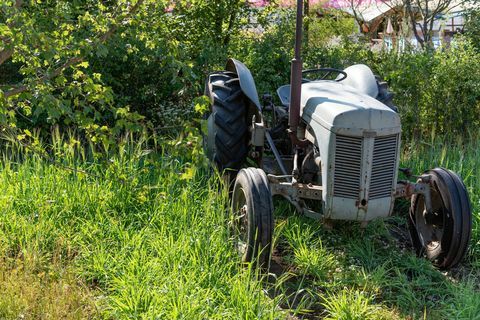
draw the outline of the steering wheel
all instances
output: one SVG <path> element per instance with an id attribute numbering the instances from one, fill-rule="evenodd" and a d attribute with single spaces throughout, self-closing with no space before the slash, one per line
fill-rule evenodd
<path id="1" fill-rule="evenodd" d="M 345 80 L 347 77 L 347 73 L 342 70 L 334 68 L 318 68 L 314 69 L 302 70 L 302 76 L 307 75 L 305 74 L 319 73 L 321 72 L 326 73 L 320 78 L 315 80 L 311 80 L 303 78 L 303 82 L 307 82 L 319 80 L 324 80 L 332 73 L 337 73 L 342 76 L 340 78 L 335 80 L 335 81 L 339 82 Z"/>

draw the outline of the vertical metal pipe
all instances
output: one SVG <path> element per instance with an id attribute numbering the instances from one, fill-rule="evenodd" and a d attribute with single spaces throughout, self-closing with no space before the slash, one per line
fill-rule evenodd
<path id="1" fill-rule="evenodd" d="M 304 146 L 306 141 L 299 140 L 297 136 L 297 130 L 300 119 L 301 90 L 302 80 L 302 66 L 301 51 L 303 31 L 303 0 L 297 0 L 296 28 L 295 39 L 295 55 L 291 65 L 291 83 L 289 115 L 289 132 L 293 145 Z"/>
<path id="2" fill-rule="evenodd" d="M 297 4 L 296 23 L 295 44 L 295 54 L 294 58 L 297 60 L 301 60 L 301 47 L 303 35 L 303 0 L 297 0 Z"/>

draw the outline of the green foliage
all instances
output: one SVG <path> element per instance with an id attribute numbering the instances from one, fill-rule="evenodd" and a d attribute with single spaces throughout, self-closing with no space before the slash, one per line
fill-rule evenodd
<path id="1" fill-rule="evenodd" d="M 202 94 L 206 75 L 215 70 L 223 69 L 227 57 L 234 57 L 244 62 L 252 71 L 259 93 L 273 92 L 280 86 L 288 83 L 294 40 L 294 11 L 274 4 L 262 10 L 252 9 L 240 0 L 218 1 L 176 1 L 173 6 L 165 1 L 140 0 L 132 3 L 120 0 L 108 6 L 91 0 L 50 2 L 12 1 L 3 1 L 0 13 L 0 35 L 3 40 L 0 49 L 0 125 L 31 130 L 38 129 L 47 136 L 52 125 L 72 128 L 84 133 L 90 141 L 115 142 L 114 137 L 126 131 L 137 131 L 146 126 L 153 128 L 182 128 L 184 120 L 195 118 L 193 98 Z M 479 124 L 478 53 L 475 49 L 475 11 L 470 14 L 468 37 L 472 43 L 457 39 L 452 46 L 435 52 L 373 53 L 363 39 L 356 39 L 350 35 L 355 31 L 353 19 L 333 10 L 311 8 L 309 17 L 305 19 L 308 31 L 303 56 L 306 68 L 321 66 L 343 68 L 356 63 L 365 63 L 388 81 L 396 95 L 395 102 L 399 106 L 406 138 L 433 133 L 460 133 Z"/>
<path id="2" fill-rule="evenodd" d="M 314 230 L 310 225 L 304 223 L 299 219 L 291 219 L 285 227 L 283 234 L 287 243 L 292 246 L 292 257 L 286 257 L 286 260 L 291 260 L 291 263 L 295 265 L 300 273 L 309 275 L 320 281 L 325 281 L 332 273 L 335 268 L 335 256 L 328 251 L 323 245 L 321 239 L 317 237 L 318 230 Z"/>
<path id="3" fill-rule="evenodd" d="M 100 128 L 133 129 L 142 117 L 125 111 L 129 108 L 122 105 L 123 110 L 118 109 L 114 104 L 113 93 L 110 87 L 106 86 L 100 73 L 93 72 L 88 59 L 93 56 L 107 57 L 105 44 L 115 32 L 128 28 L 135 16 L 146 2 L 142 0 L 133 3 L 121 0 L 107 6 L 98 1 L 17 1 L 2 1 L 0 13 L 0 34 L 2 41 L 0 66 L 11 72 L 10 78 L 5 77 L 1 87 L 0 106 L 0 125 L 4 126 L 27 128 L 47 128 L 53 124 L 72 125 L 86 132 L 89 137 L 105 136 L 109 131 Z"/>
<path id="4" fill-rule="evenodd" d="M 290 62 L 293 56 L 294 32 L 294 16 L 292 10 L 278 9 L 274 11 L 266 10 L 261 17 L 261 23 L 257 29 L 243 30 L 239 36 L 232 40 L 231 55 L 243 62 L 251 69 L 259 93 L 268 92 L 272 92 L 282 85 L 287 84 L 289 80 Z"/>
<path id="5" fill-rule="evenodd" d="M 202 319 L 289 319 L 292 315 L 344 319 L 447 319 L 474 319 L 479 316 L 478 282 L 480 239 L 479 139 L 445 141 L 436 139 L 427 143 L 407 144 L 401 163 L 417 172 L 439 165 L 452 168 L 461 175 L 471 196 L 474 215 L 473 235 L 467 259 L 458 269 L 445 273 L 434 268 L 429 261 L 415 257 L 409 246 L 404 211 L 386 221 L 374 221 L 364 230 L 354 223 L 340 223 L 330 229 L 315 221 L 296 216 L 284 200 L 276 201 L 276 260 L 284 270 L 267 281 L 258 273 L 237 263 L 238 257 L 230 241 L 225 209 L 228 191 L 215 177 L 208 177 L 208 169 L 203 161 L 200 138 L 191 132 L 172 140 L 136 139 L 131 135 L 120 141 L 116 150 L 106 150 L 102 153 L 82 148 L 74 134 L 63 136 L 53 131 L 53 145 L 47 147 L 50 157 L 25 149 L 15 142 L 4 146 L 0 163 L 0 256 L 0 288 L 6 291 L 0 299 L 0 315 L 8 319 L 45 317 L 63 319 L 68 317 Z M 36 136 L 31 131 L 24 139 Z M 199 112 L 203 102 L 198 99 Z"/>
<path id="6" fill-rule="evenodd" d="M 176 1 L 172 13 L 165 13 L 166 6 L 149 5 L 141 11 L 131 27 L 120 33 L 116 33 L 106 47 L 110 58 L 96 57 L 92 63 L 94 70 L 104 75 L 105 82 L 112 87 L 118 104 L 131 105 L 131 110 L 141 114 L 157 126 L 165 126 L 178 125 L 178 115 L 187 120 L 191 115 L 191 100 L 203 92 L 205 76 L 214 70 L 223 69 L 228 55 L 228 49 L 232 36 L 237 35 L 237 30 L 245 24 L 245 17 L 249 10 L 241 0 L 226 1 Z"/>
<path id="7" fill-rule="evenodd" d="M 272 6 L 259 13 L 258 18 L 260 24 L 258 28 L 243 30 L 234 40 L 230 49 L 231 55 L 245 63 L 250 69 L 254 76 L 258 92 L 274 92 L 279 86 L 289 84 L 290 64 L 293 57 L 295 22 L 295 14 L 293 10 L 279 8 Z M 365 44 L 351 41 L 349 36 L 355 31 L 353 20 L 338 12 L 331 10 L 323 18 L 318 18 L 317 11 L 312 9 L 311 16 L 305 19 L 308 23 L 308 43 L 304 43 L 303 56 L 306 68 L 319 66 L 342 67 L 355 63 L 365 62 L 372 54 L 366 48 Z M 319 14 L 323 14 L 321 10 L 317 10 Z"/>
<path id="8" fill-rule="evenodd" d="M 322 305 L 325 307 L 328 316 L 324 318 L 327 320 L 358 320 L 367 319 L 371 320 L 376 319 L 391 319 L 394 315 L 383 311 L 380 306 L 376 306 L 373 302 L 373 299 L 360 291 L 343 290 L 339 293 L 334 295 L 328 295 Z"/>
<path id="9" fill-rule="evenodd" d="M 260 92 L 271 91 L 288 82 L 293 46 L 293 11 L 272 6 L 256 14 L 241 1 L 177 1 L 172 13 L 168 13 L 166 1 L 69 1 L 2 1 L 0 8 L 0 69 L 1 93 L 0 122 L 6 143 L 2 144 L 0 218 L 0 290 L 7 292 L 0 300 L 0 317 L 12 318 L 48 316 L 62 318 L 68 316 L 114 318 L 261 318 L 272 319 L 289 318 L 285 308 L 293 314 L 346 319 L 365 318 L 474 318 L 479 316 L 478 283 L 480 230 L 478 169 L 480 156 L 477 135 L 467 140 L 437 141 L 434 133 L 466 134 L 479 124 L 479 54 L 470 43 L 462 40 L 437 52 L 408 52 L 401 55 L 371 52 L 363 41 L 350 38 L 351 20 L 340 16 L 321 20 L 309 16 L 309 43 L 304 53 L 305 67 L 326 66 L 343 68 L 355 63 L 366 63 L 391 83 L 400 111 L 407 140 L 403 164 L 418 172 L 439 165 L 451 168 L 462 175 L 471 196 L 474 214 L 472 242 L 464 269 L 446 275 L 433 268 L 428 261 L 416 258 L 404 242 L 391 236 L 388 230 L 406 230 L 402 216 L 371 224 L 366 230 L 345 223 L 330 231 L 317 223 L 285 213 L 293 211 L 284 203 L 277 204 L 277 249 L 285 269 L 272 283 L 237 264 L 225 221 L 227 193 L 216 178 L 209 178 L 197 129 L 208 104 L 205 98 L 191 99 L 201 94 L 206 73 L 223 68 L 226 57 L 233 56 L 245 62 L 252 70 Z M 128 131 L 137 131 L 150 124 L 156 133 L 181 131 L 174 137 L 140 139 L 131 135 L 120 141 L 113 138 Z M 75 129 L 72 134 L 60 136 L 66 127 Z M 253 14 L 259 23 L 254 27 L 248 19 Z M 86 132 L 90 148 L 82 148 Z M 333 42 L 330 37 L 339 33 L 343 36 Z M 421 137 L 410 144 L 409 136 Z"/>
<path id="10" fill-rule="evenodd" d="M 325 47 L 337 41 L 340 41 L 349 37 L 358 32 L 358 28 L 355 24 L 354 20 L 351 16 L 340 10 L 330 9 L 326 10 L 320 7 L 320 6 L 314 10 L 310 9 L 311 13 L 306 22 L 308 26 L 308 31 L 305 36 L 305 45 L 308 49 L 309 46 L 320 47 Z"/>
<path id="11" fill-rule="evenodd" d="M 167 1 L 138 0 L 133 2 L 121 0 L 111 2 L 107 5 L 101 2 L 87 0 L 50 2 L 11 0 L 2 2 L 0 13 L 0 35 L 3 43 L 0 49 L 1 92 L 0 99 L 0 125 L 28 129 L 37 128 L 48 134 L 50 126 L 55 125 L 77 129 L 86 133 L 90 140 L 115 141 L 110 137 L 126 131 L 138 131 L 145 125 L 154 127 L 177 126 L 182 120 L 191 118 L 193 114 L 190 100 L 203 91 L 203 79 L 211 70 L 223 68 L 232 39 L 247 22 L 250 8 L 244 1 L 237 0 L 221 1 L 177 1 L 173 4 Z"/>
<path id="12" fill-rule="evenodd" d="M 413 52 L 400 55 L 384 54 L 379 57 L 378 62 L 374 67 L 389 83 L 396 95 L 395 101 L 399 108 L 402 119 L 403 130 L 406 138 L 435 134 L 455 134 L 464 135 L 469 129 L 477 127 L 480 123 L 480 55 L 469 42 L 461 38 L 457 38 L 450 47 L 430 53 L 426 52 Z"/>
<path id="13" fill-rule="evenodd" d="M 480 50 L 480 9 L 476 8 L 478 9 L 472 9 L 467 11 L 464 28 L 465 32 L 465 35 L 471 40 L 473 44 L 477 49 L 478 50 Z"/>

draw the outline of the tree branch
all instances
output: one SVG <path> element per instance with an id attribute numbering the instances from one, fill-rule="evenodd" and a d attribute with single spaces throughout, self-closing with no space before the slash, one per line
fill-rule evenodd
<path id="1" fill-rule="evenodd" d="M 1 65 L 6 61 L 11 58 L 14 52 L 15 51 L 11 48 L 6 48 L 0 52 L 0 65 Z M 20 8 L 23 4 L 23 0 L 16 0 L 15 3 L 14 8 L 16 9 L 20 9 Z M 11 44 L 11 39 L 7 37 L 1 39 L 4 44 Z M 7 24 L 7 25 L 10 29 L 12 26 L 11 24 Z"/>
<path id="2" fill-rule="evenodd" d="M 85 57 L 76 56 L 69 59 L 63 64 L 49 73 L 33 81 L 32 85 L 43 83 L 41 82 L 47 81 L 56 77 L 60 75 L 64 70 L 68 68 L 84 61 Z M 127 19 L 137 11 L 138 11 L 139 7 L 143 4 L 144 0 L 138 0 L 137 2 L 130 10 L 125 16 L 120 19 L 105 33 L 99 37 L 97 43 L 103 43 L 107 41 L 116 31 L 122 20 Z M 29 90 L 29 86 L 25 85 L 17 85 L 16 87 L 12 88 L 4 93 L 4 98 L 9 98 L 25 92 Z M 22 2 L 22 0 L 17 0 L 17 2 Z"/>
<path id="3" fill-rule="evenodd" d="M 411 0 L 405 0 L 405 7 L 411 22 L 414 35 L 417 40 L 420 44 L 422 48 L 424 47 L 424 43 L 423 39 L 418 33 L 417 28 L 417 24 L 416 20 L 415 13 L 413 10 Z"/>
<path id="4" fill-rule="evenodd" d="M 7 48 L 0 52 L 0 65 L 1 65 L 10 58 L 13 54 L 14 50 L 10 48 Z"/>

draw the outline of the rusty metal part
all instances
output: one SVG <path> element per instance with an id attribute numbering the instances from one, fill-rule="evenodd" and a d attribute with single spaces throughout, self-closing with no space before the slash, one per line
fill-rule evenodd
<path id="1" fill-rule="evenodd" d="M 290 95 L 289 118 L 289 127 L 288 131 L 291 141 L 294 146 L 304 147 L 308 145 L 308 141 L 305 139 L 299 139 L 297 135 L 298 127 L 300 120 L 301 89 L 302 81 L 302 66 L 301 51 L 303 32 L 303 0 L 297 0 L 296 30 L 295 43 L 295 56 L 291 63 L 291 78 Z"/>
<path id="2" fill-rule="evenodd" d="M 430 213 L 432 209 L 432 203 L 431 196 L 430 183 L 429 185 L 430 178 L 425 176 L 426 177 L 422 177 L 418 179 L 417 183 L 413 183 L 409 181 L 399 181 L 396 188 L 395 195 L 394 193 L 395 198 L 404 198 L 409 199 L 415 194 L 420 194 L 424 196 L 425 202 L 425 206 L 427 213 Z"/>
<path id="3" fill-rule="evenodd" d="M 298 184 L 297 187 L 298 196 L 299 198 L 316 200 L 322 200 L 322 190 L 323 190 L 321 186 L 309 184 Z"/>
<path id="4" fill-rule="evenodd" d="M 276 182 L 269 177 L 272 195 L 280 195 L 289 198 L 293 200 L 301 199 L 322 200 L 322 187 L 317 185 L 306 184 L 298 183 L 295 185 L 289 182 Z"/>
<path id="5" fill-rule="evenodd" d="M 270 188 L 272 195 L 279 195 L 285 198 L 293 205 L 294 205 L 297 212 L 313 219 L 319 220 L 324 218 L 323 214 L 309 209 L 303 199 L 308 199 L 318 201 L 322 201 L 322 194 L 323 188 L 317 185 L 296 183 L 288 182 L 280 182 L 293 177 L 291 176 L 277 176 L 271 174 L 267 176 L 270 183 Z"/>

